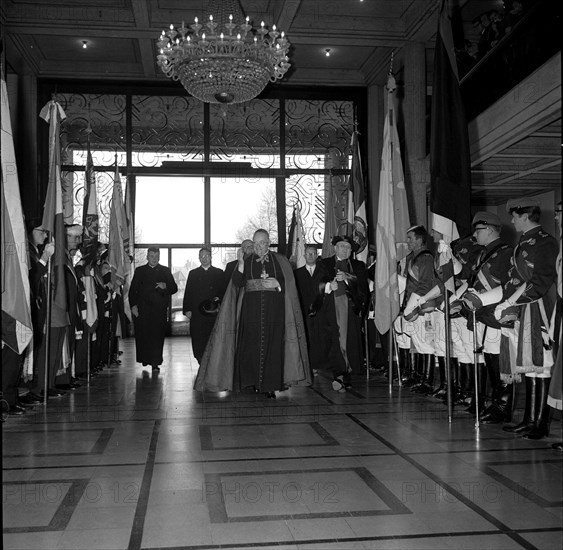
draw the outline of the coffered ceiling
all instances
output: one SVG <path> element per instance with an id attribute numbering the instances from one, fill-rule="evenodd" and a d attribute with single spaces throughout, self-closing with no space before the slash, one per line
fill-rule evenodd
<path id="1" fill-rule="evenodd" d="M 207 18 L 207 2 L 200 0 L 3 0 L 0 4 L 0 13 L 8 61 L 13 71 L 24 65 L 37 77 L 104 81 L 163 82 L 167 80 L 156 64 L 156 42 L 161 31 L 173 24 Z M 285 31 L 292 45 L 291 60 L 292 66 L 280 86 L 363 86 L 385 84 L 392 51 L 399 57 L 404 44 L 411 41 L 425 43 L 427 50 L 426 69 L 431 83 L 433 41 L 435 37 L 440 0 L 241 0 L 242 9 L 256 25 L 261 21 Z M 519 186 L 521 191 L 532 194 L 560 187 L 560 116 L 560 112 L 551 115 L 540 128 L 532 128 L 515 143 L 506 143 L 474 162 L 474 198 L 477 203 L 501 203 Z M 501 0 L 462 0 L 466 37 L 473 39 L 471 21 L 474 16 L 493 7 L 503 9 Z"/>

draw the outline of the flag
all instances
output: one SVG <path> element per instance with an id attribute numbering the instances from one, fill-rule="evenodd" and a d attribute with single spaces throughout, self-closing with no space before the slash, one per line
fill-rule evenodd
<path id="1" fill-rule="evenodd" d="M 112 281 L 115 287 L 122 285 L 125 281 L 129 268 L 129 258 L 125 252 L 128 247 L 129 240 L 128 229 L 126 223 L 124 203 L 119 169 L 116 157 L 116 163 L 111 206 L 110 211 L 109 238 L 109 247 L 108 260 L 112 273 Z"/>
<path id="2" fill-rule="evenodd" d="M 287 255 L 292 266 L 296 269 L 302 267 L 306 264 L 305 257 L 305 237 L 300 210 L 296 204 L 293 210 L 292 219 L 289 232 L 288 243 L 288 251 Z"/>
<path id="3" fill-rule="evenodd" d="M 131 310 L 129 300 L 129 289 L 134 273 L 134 226 L 132 213 L 131 194 L 131 182 L 128 180 L 126 188 L 124 209 L 128 236 L 128 249 L 125 251 L 129 258 L 128 266 L 129 267 L 123 287 L 124 311 L 128 319 L 132 320 Z"/>
<path id="4" fill-rule="evenodd" d="M 83 219 L 82 256 L 88 269 L 95 261 L 97 256 L 99 227 L 99 217 L 97 207 L 97 196 L 96 181 L 89 141 L 88 139 L 87 152 L 87 156 L 85 172 L 83 212 Z"/>
<path id="5" fill-rule="evenodd" d="M 441 251 L 439 265 L 443 268 L 442 279 L 448 289 L 453 291 L 453 266 L 448 265 L 452 262 L 447 244 L 470 231 L 470 200 L 471 186 L 469 141 L 465 111 L 460 92 L 452 29 L 452 20 L 460 14 L 457 6 L 451 17 L 448 13 L 448 0 L 442 0 L 435 46 L 433 89 L 432 94 L 430 165 L 431 173 L 431 197 L 432 229 L 442 235 Z"/>
<path id="6" fill-rule="evenodd" d="M 388 80 L 388 106 L 384 124 L 383 146 L 381 164 L 376 240 L 375 309 L 375 323 L 379 333 L 384 334 L 389 330 L 400 310 L 397 263 L 407 255 L 406 233 L 410 223 L 399 140 L 394 109 L 394 93 L 396 88 L 395 79 L 391 75 Z"/>
<path id="7" fill-rule="evenodd" d="M 60 123 L 66 116 L 60 104 L 51 99 L 43 108 L 40 113 L 40 117 L 49 123 L 49 171 L 48 184 L 42 222 L 42 227 L 49 232 L 49 240 L 54 236 L 55 251 L 51 259 L 52 273 L 52 280 L 51 285 L 52 299 L 50 325 L 54 327 L 61 327 L 68 326 L 69 322 L 67 306 L 65 274 L 66 250 L 66 235 L 64 224 L 60 161 L 60 146 L 59 137 Z"/>
<path id="8" fill-rule="evenodd" d="M 2 233 L 1 238 L 2 284 L 2 341 L 16 353 L 21 354 L 31 342 L 33 333 L 30 305 L 30 291 L 26 242 L 27 242 L 22 209 L 9 109 L 7 91 L 3 77 L 0 81 L 1 91 L 1 185 L 2 191 L 1 195 Z"/>
<path id="9" fill-rule="evenodd" d="M 355 254 L 356 259 L 366 262 L 368 253 L 367 227 L 366 204 L 360 152 L 358 136 L 358 132 L 354 132 L 351 141 L 352 153 L 351 174 L 349 178 L 348 191 L 348 212 L 347 219 L 350 230 L 350 234 L 359 247 Z"/>

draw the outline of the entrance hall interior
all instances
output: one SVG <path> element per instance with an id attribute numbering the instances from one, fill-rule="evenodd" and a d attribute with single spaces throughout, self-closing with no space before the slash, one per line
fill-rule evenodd
<path id="1" fill-rule="evenodd" d="M 333 391 L 328 378 L 316 376 L 311 387 L 293 388 L 270 400 L 261 395 L 197 393 L 191 389 L 198 368 L 186 336 L 166 339 L 162 369 L 156 374 L 134 362 L 134 340 L 124 339 L 120 364 L 104 369 L 91 383 L 66 394 L 46 409 L 10 419 L 3 427 L 3 545 L 11 549 L 213 550 L 222 549 L 354 550 L 359 549 L 561 549 L 562 474 L 560 453 L 549 446 L 561 433 L 561 420 L 552 422 L 550 438 L 532 442 L 503 432 L 499 425 L 483 425 L 476 431 L 473 417 L 456 408 L 450 425 L 444 403 L 415 394 L 378 374 L 354 380 L 354 391 L 340 394 Z"/>

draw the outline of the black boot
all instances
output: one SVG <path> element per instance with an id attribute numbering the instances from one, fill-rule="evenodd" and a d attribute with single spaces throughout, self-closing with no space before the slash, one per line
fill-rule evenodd
<path id="1" fill-rule="evenodd" d="M 412 358 L 412 367 L 413 375 L 410 383 L 406 384 L 406 385 L 411 387 L 411 390 L 420 384 L 422 379 L 423 371 L 423 355 L 416 352 Z"/>
<path id="2" fill-rule="evenodd" d="M 450 376 L 450 380 L 452 396 L 452 403 L 457 403 L 457 398 L 459 391 L 459 364 L 456 358 L 450 358 L 450 364 L 449 368 Z M 444 403 L 447 403 L 447 392 L 443 398 Z"/>
<path id="3" fill-rule="evenodd" d="M 422 364 L 421 368 L 422 372 L 421 380 L 420 384 L 415 385 L 410 389 L 415 393 L 424 393 L 429 390 L 428 381 L 430 371 L 431 361 L 435 356 L 428 354 L 419 354 L 420 360 Z"/>
<path id="4" fill-rule="evenodd" d="M 481 363 L 478 363 L 478 397 L 479 411 L 483 410 L 487 381 L 487 372 L 485 364 Z M 473 393 L 469 407 L 467 407 L 466 411 L 475 416 L 476 412 L 475 385 L 473 379 Z M 474 372 L 473 375 L 474 378 Z"/>
<path id="5" fill-rule="evenodd" d="M 459 402 L 469 406 L 472 392 L 472 381 L 471 376 L 472 372 L 470 363 L 460 363 L 460 369 L 459 367 L 460 377 L 460 391 Z"/>
<path id="6" fill-rule="evenodd" d="M 402 385 L 407 386 L 412 385 L 414 382 L 413 376 L 414 376 L 411 359 L 411 354 L 409 349 L 399 348 L 399 361 L 401 373 L 401 381 Z"/>
<path id="7" fill-rule="evenodd" d="M 498 394 L 497 401 L 487 408 L 484 414 L 480 417 L 480 421 L 484 424 L 492 424 L 511 421 L 512 414 L 513 394 L 514 388 L 512 384 L 502 384 Z"/>
<path id="8" fill-rule="evenodd" d="M 429 355 L 427 371 L 427 380 L 426 382 L 427 386 L 427 390 L 422 392 L 425 395 L 432 395 L 434 391 L 434 381 L 436 364 L 435 355 Z"/>
<path id="9" fill-rule="evenodd" d="M 536 383 L 536 377 L 525 376 L 526 396 L 524 416 L 521 422 L 517 425 L 507 426 L 503 427 L 503 431 L 523 435 L 536 427 L 536 390 L 537 392 Z"/>
<path id="10" fill-rule="evenodd" d="M 438 399 L 442 399 L 447 391 L 446 384 L 445 357 L 438 356 L 438 367 L 440 382 L 439 386 L 432 394 L 432 396 Z"/>
<path id="11" fill-rule="evenodd" d="M 499 355 L 495 354 L 485 353 L 484 355 L 488 378 L 492 393 L 491 398 L 491 402 L 482 412 L 480 416 L 480 420 L 488 419 L 491 413 L 496 412 L 497 406 L 500 402 L 500 398 L 504 388 L 501 382 L 500 378 Z M 498 416 L 496 413 L 494 417 Z"/>
<path id="12" fill-rule="evenodd" d="M 461 377 L 461 369 L 460 364 L 457 358 L 451 358 L 451 368 L 453 372 L 452 379 L 452 397 L 454 404 L 462 405 L 465 404 L 461 391 L 462 382 Z"/>
<path id="13" fill-rule="evenodd" d="M 549 432 L 550 416 L 550 408 L 547 404 L 548 394 L 551 378 L 539 377 L 536 380 L 536 404 L 535 411 L 536 425 L 522 436 L 526 439 L 537 440 L 548 436 Z"/>

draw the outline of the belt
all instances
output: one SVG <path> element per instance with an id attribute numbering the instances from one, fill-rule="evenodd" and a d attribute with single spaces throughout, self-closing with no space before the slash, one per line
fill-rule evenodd
<path id="1" fill-rule="evenodd" d="M 269 278 L 265 279 L 251 279 L 246 282 L 245 290 L 246 292 L 263 291 L 281 291 L 281 287 L 277 279 L 273 278 Z"/>

